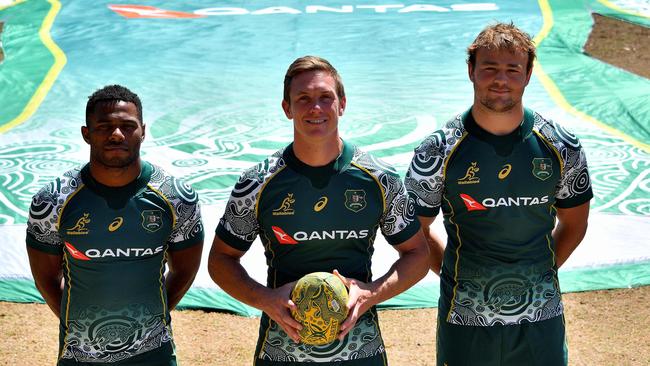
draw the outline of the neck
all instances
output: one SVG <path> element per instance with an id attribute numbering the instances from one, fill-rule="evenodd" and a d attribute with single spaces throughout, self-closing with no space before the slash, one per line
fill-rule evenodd
<path id="1" fill-rule="evenodd" d="M 343 143 L 337 133 L 334 139 L 317 143 L 309 143 L 299 139 L 295 139 L 293 145 L 293 150 L 296 157 L 304 163 L 310 166 L 317 167 L 326 165 L 336 159 L 341 154 L 343 147 Z"/>
<path id="2" fill-rule="evenodd" d="M 134 181 L 140 175 L 142 163 L 139 157 L 137 160 L 128 166 L 123 168 L 118 168 L 108 167 L 96 161 L 90 161 L 90 173 L 94 180 L 103 185 L 111 187 L 119 187 L 124 186 Z"/>
<path id="3" fill-rule="evenodd" d="M 524 113 L 523 106 L 521 103 L 510 110 L 505 112 L 495 112 L 484 107 L 482 104 L 475 102 L 472 107 L 471 112 L 477 124 L 486 131 L 494 135 L 506 135 L 512 132 L 519 127 L 523 119 Z"/>

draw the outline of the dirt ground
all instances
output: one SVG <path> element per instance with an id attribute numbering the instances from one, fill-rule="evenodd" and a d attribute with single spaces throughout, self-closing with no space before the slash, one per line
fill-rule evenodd
<path id="1" fill-rule="evenodd" d="M 644 77 L 650 79 L 650 28 L 648 28 L 630 23 L 602 16 L 598 14 L 594 14 L 595 25 L 584 48 L 586 54 Z"/>
<path id="2" fill-rule="evenodd" d="M 650 285 L 641 288 L 564 294 L 565 303 L 570 365 L 575 366 L 625 365 L 650 365 Z M 193 311 L 174 311 L 172 315 L 179 358 L 183 366 L 221 365 L 226 366 L 251 365 L 259 320 L 215 312 Z M 0 365 L 29 366 L 54 365 L 58 343 L 58 321 L 46 305 L 4 303 L 0 301 L 0 330 L 4 339 L 0 343 Z M 380 311 L 380 321 L 390 363 L 398 366 L 435 365 L 435 327 L 436 309 L 384 311 Z M 585 50 L 590 55 L 650 79 L 650 66 L 649 29 L 595 15 L 596 24 Z"/>
<path id="3" fill-rule="evenodd" d="M 572 366 L 627 365 L 650 365 L 650 285 L 641 288 L 564 294 L 570 362 Z M 172 316 L 179 359 L 183 366 L 235 366 L 252 364 L 259 318 L 248 318 L 216 312 L 192 311 L 173 311 Z M 0 327 L 4 338 L 0 345 L 0 365 L 28 366 L 41 365 L 54 365 L 58 344 L 58 322 L 50 310 L 43 304 L 17 304 L 0 302 Z M 435 365 L 435 329 L 436 309 L 392 310 L 380 311 L 380 322 L 390 364 L 400 366 Z"/>

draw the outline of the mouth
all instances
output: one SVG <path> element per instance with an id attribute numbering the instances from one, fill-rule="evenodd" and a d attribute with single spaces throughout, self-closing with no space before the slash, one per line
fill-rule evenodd
<path id="1" fill-rule="evenodd" d="M 326 122 L 328 120 L 326 119 L 305 119 L 305 123 L 306 122 L 309 124 L 313 124 L 317 125 L 318 124 L 322 124 Z"/>
<path id="2" fill-rule="evenodd" d="M 115 146 L 117 145 L 113 145 L 111 146 L 106 146 L 105 145 L 104 150 L 109 151 L 129 151 L 128 147 L 122 146 L 123 145 Z"/>

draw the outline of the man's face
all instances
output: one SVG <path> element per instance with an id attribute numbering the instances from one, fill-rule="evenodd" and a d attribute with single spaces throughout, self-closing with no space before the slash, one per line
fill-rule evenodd
<path id="1" fill-rule="evenodd" d="M 346 102 L 345 98 L 339 98 L 336 92 L 336 86 L 335 79 L 326 71 L 308 71 L 295 76 L 291 82 L 290 93 L 290 104 L 285 101 L 281 103 L 286 116 L 294 121 L 295 138 L 313 142 L 331 137 L 338 136 L 338 118 L 343 115 Z"/>
<path id="2" fill-rule="evenodd" d="M 528 53 L 506 50 L 490 50 L 479 48 L 476 54 L 475 66 L 468 64 L 469 77 L 474 87 L 474 104 L 478 103 L 489 110 L 500 113 L 508 111 L 521 104 L 522 97 L 531 75 L 532 70 L 527 70 Z"/>
<path id="3" fill-rule="evenodd" d="M 97 103 L 92 114 L 88 117 L 87 126 L 82 126 L 82 134 L 85 141 L 90 145 L 91 161 L 107 168 L 126 168 L 135 163 L 139 157 L 140 146 L 145 134 L 145 128 L 140 120 L 136 105 L 130 102 L 118 101 L 107 101 Z"/>

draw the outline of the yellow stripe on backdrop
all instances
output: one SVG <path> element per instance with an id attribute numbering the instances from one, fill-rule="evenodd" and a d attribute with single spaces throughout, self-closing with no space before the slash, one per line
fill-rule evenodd
<path id="1" fill-rule="evenodd" d="M 541 64 L 536 59 L 533 71 L 551 97 L 552 100 L 562 108 L 571 114 L 600 128 L 632 145 L 645 151 L 650 153 L 650 145 L 642 142 L 577 109 L 569 103 L 552 79 L 545 73 Z M 542 42 L 549 34 L 554 24 L 553 12 L 548 0 L 538 0 L 543 17 L 543 25 L 541 30 L 533 39 L 538 48 Z M 608 2 L 603 0 L 598 0 L 601 2 Z"/>
<path id="2" fill-rule="evenodd" d="M 625 9 L 618 6 L 610 1 L 606 0 L 598 0 L 598 2 L 609 8 L 623 13 L 640 17 L 645 18 L 650 18 L 650 15 L 646 15 L 641 13 L 630 10 Z"/>
<path id="3" fill-rule="evenodd" d="M 41 40 L 55 58 L 55 62 L 49 70 L 43 81 L 39 86 L 36 91 L 23 110 L 16 118 L 0 127 L 0 134 L 5 132 L 14 127 L 18 126 L 34 114 L 48 93 L 67 61 L 65 54 L 55 43 L 51 38 L 50 33 L 54 20 L 60 9 L 62 4 L 57 0 L 47 0 L 51 4 L 51 8 L 44 20 L 39 31 L 39 36 Z M 18 1 L 6 7 L 16 5 L 25 1 Z"/>

